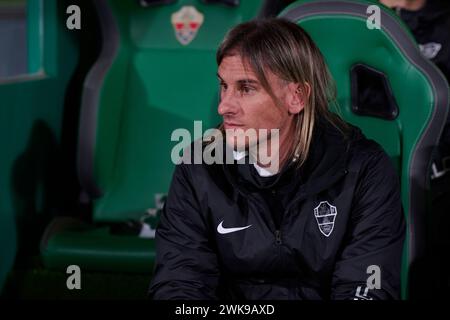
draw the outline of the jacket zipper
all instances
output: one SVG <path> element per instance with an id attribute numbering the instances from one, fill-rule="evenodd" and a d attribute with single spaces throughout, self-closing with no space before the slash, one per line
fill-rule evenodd
<path id="1" fill-rule="evenodd" d="M 280 230 L 276 230 L 275 233 L 276 243 L 279 245 L 283 244 L 282 243 L 281 238 L 281 234 Z"/>

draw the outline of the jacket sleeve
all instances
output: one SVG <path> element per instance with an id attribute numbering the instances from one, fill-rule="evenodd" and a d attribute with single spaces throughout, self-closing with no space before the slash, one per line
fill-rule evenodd
<path id="1" fill-rule="evenodd" d="M 178 299 L 183 300 L 216 299 L 216 289 L 218 285 L 219 273 L 217 255 L 208 238 L 207 223 L 201 213 L 187 166 L 182 164 L 176 167 L 168 195 L 156 232 L 156 264 L 149 292 L 150 298 L 157 300 L 165 300 Z"/>
<path id="2" fill-rule="evenodd" d="M 405 225 L 401 202 L 399 179 L 391 161 L 384 151 L 378 151 L 370 157 L 358 180 L 352 205 L 352 210 L 345 241 L 333 273 L 331 298 L 339 300 L 344 299 L 360 300 L 369 299 L 398 299 L 400 295 L 400 285 L 401 263 L 405 231 Z"/>

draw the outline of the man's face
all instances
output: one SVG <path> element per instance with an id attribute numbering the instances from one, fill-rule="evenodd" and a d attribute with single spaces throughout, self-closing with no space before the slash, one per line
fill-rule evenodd
<path id="1" fill-rule="evenodd" d="M 378 1 L 388 7 L 392 8 L 395 7 L 413 11 L 418 10 L 419 10 L 425 5 L 426 1 L 427 0 L 380 0 Z"/>
<path id="2" fill-rule="evenodd" d="M 288 112 L 288 108 L 285 104 L 286 97 L 288 93 L 288 86 L 283 84 L 280 78 L 270 72 L 266 72 L 266 77 L 271 88 L 276 97 L 278 97 L 282 105 L 277 106 L 272 98 L 262 86 L 254 73 L 248 65 L 246 69 L 244 63 L 239 55 L 225 57 L 222 61 L 218 69 L 218 75 L 221 86 L 220 94 L 221 100 L 218 108 L 218 112 L 223 118 L 223 124 L 226 131 L 231 130 L 242 137 L 242 133 L 237 132 L 253 129 L 258 133 L 260 129 L 267 129 L 269 134 L 271 129 L 279 129 L 280 143 L 283 141 L 283 133 L 291 127 L 293 117 Z M 227 144 L 234 148 L 242 150 L 245 147 L 254 146 L 264 138 L 262 135 L 258 134 L 256 139 L 251 137 L 247 139 L 241 138 L 236 138 L 231 135 L 227 135 Z"/>

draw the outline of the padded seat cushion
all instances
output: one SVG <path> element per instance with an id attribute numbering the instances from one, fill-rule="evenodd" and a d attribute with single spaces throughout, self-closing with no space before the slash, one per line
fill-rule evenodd
<path id="1" fill-rule="evenodd" d="M 144 273 L 152 273 L 155 257 L 155 248 L 154 239 L 147 239 L 128 235 L 124 236 L 111 234 L 109 226 L 103 227 L 95 228 L 74 219 L 66 218 L 56 218 L 47 229 L 48 236 L 44 236 L 42 240 L 41 249 L 42 257 L 45 265 L 51 269 L 61 269 L 65 270 L 69 265 L 77 265 L 83 270 L 91 270 L 115 272 Z"/>

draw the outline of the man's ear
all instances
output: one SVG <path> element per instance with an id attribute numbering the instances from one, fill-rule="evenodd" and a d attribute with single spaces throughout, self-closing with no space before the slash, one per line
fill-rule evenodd
<path id="1" fill-rule="evenodd" d="M 289 93 L 288 94 L 288 112 L 291 114 L 296 114 L 301 112 L 304 108 L 306 104 L 309 99 L 311 92 L 311 86 L 306 82 L 302 84 L 294 83 L 289 83 L 288 86 Z"/>

